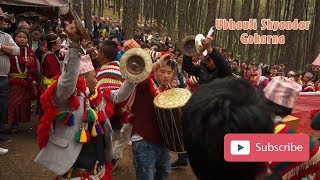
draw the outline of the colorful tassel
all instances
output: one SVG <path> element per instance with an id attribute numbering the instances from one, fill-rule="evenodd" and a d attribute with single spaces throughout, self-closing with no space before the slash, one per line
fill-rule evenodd
<path id="1" fill-rule="evenodd" d="M 88 130 L 85 131 L 86 133 L 87 142 L 90 142 L 90 138 L 91 140 L 90 135 L 90 134 Z"/>
<path id="2" fill-rule="evenodd" d="M 84 127 L 82 127 L 80 138 L 80 141 L 78 142 L 82 143 L 86 143 L 87 141 L 87 135 Z"/>
<path id="3" fill-rule="evenodd" d="M 93 122 L 97 119 L 97 115 L 95 111 L 91 108 L 89 108 L 88 111 L 88 115 L 87 122 Z"/>
<path id="4" fill-rule="evenodd" d="M 97 136 L 96 125 L 95 127 L 96 123 L 94 123 L 94 125 L 92 127 L 91 131 L 91 135 L 92 137 L 96 137 Z"/>
<path id="5" fill-rule="evenodd" d="M 84 114 L 82 118 L 82 122 L 86 122 L 88 117 L 88 110 L 85 109 L 84 112 Z"/>
<path id="6" fill-rule="evenodd" d="M 98 114 L 98 120 L 101 124 L 101 122 L 105 122 L 105 116 L 103 111 L 99 111 Z"/>
<path id="7" fill-rule="evenodd" d="M 70 178 L 68 179 L 72 178 L 71 174 L 72 176 L 72 172 L 73 168 L 70 168 L 68 172 L 67 173 L 67 178 Z"/>
<path id="8" fill-rule="evenodd" d="M 98 174 L 97 173 L 97 166 L 98 164 L 96 162 L 93 172 L 94 175 Z"/>
<path id="9" fill-rule="evenodd" d="M 82 129 L 80 129 L 75 136 L 74 140 L 76 141 L 74 142 L 80 142 L 81 130 Z"/>
<path id="10" fill-rule="evenodd" d="M 68 125 L 69 127 L 74 125 L 74 114 L 71 114 L 71 116 L 69 120 Z"/>
<path id="11" fill-rule="evenodd" d="M 69 121 L 71 117 L 71 113 L 69 112 L 65 118 L 63 123 L 65 124 L 63 125 L 68 125 L 69 123 Z"/>
<path id="12" fill-rule="evenodd" d="M 95 126 L 97 127 L 95 127 L 98 135 L 104 135 L 104 131 L 100 124 L 98 123 L 97 122 Z"/>
<path id="13" fill-rule="evenodd" d="M 65 119 L 68 113 L 69 112 L 62 112 L 64 113 L 60 113 L 56 118 L 57 121 L 61 121 Z"/>

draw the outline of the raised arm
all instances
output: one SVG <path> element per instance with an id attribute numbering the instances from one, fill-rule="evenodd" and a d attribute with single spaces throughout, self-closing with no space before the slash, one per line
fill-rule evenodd
<path id="1" fill-rule="evenodd" d="M 201 67 L 193 64 L 192 62 L 192 58 L 187 56 L 184 56 L 183 58 L 182 69 L 189 74 L 193 76 L 199 77 L 199 76 L 201 72 Z"/>
<path id="2" fill-rule="evenodd" d="M 69 37 L 72 42 L 71 42 L 69 46 L 69 50 L 66 54 L 62 71 L 62 74 L 58 80 L 58 83 L 56 89 L 55 99 L 55 103 L 60 104 L 64 104 L 62 105 L 68 104 L 69 100 L 69 99 L 73 94 L 75 90 L 77 81 L 80 71 L 80 56 L 79 52 L 80 44 L 79 45 L 80 36 L 76 33 L 78 33 L 78 31 L 75 24 L 73 23 L 66 28 Z"/>
<path id="3" fill-rule="evenodd" d="M 75 89 L 80 70 L 80 59 L 79 48 L 79 44 L 74 44 L 73 46 L 69 45 L 69 50 L 66 55 L 64 61 L 63 69 L 62 71 L 62 75 L 59 77 L 58 82 L 56 89 L 56 91 L 55 102 L 59 104 L 66 104 L 69 102 L 69 98 L 72 96 L 75 91 Z"/>
<path id="4" fill-rule="evenodd" d="M 117 104 L 127 99 L 133 91 L 135 88 L 137 84 L 136 83 L 132 83 L 126 80 L 124 82 L 119 89 L 111 91 L 110 97 L 114 104 Z"/>
<path id="5" fill-rule="evenodd" d="M 159 68 L 169 60 L 170 60 L 170 54 L 164 54 L 166 55 L 162 55 L 157 61 L 152 64 L 152 72 L 156 71 L 158 68 Z"/>
<path id="6" fill-rule="evenodd" d="M 212 49 L 211 43 L 212 39 L 211 38 L 207 38 L 202 40 L 203 47 L 207 50 L 210 57 L 213 60 L 216 67 L 219 71 L 220 76 L 226 77 L 224 76 L 230 76 L 232 75 L 232 71 L 230 66 L 229 64 L 221 54 L 217 51 Z"/>
<path id="7" fill-rule="evenodd" d="M 214 50 L 213 49 L 210 53 L 208 50 L 210 58 L 214 61 L 216 67 L 219 71 L 220 75 L 225 77 L 226 76 L 231 76 L 232 74 L 232 70 L 229 63 L 225 60 L 225 59 L 218 51 Z"/>

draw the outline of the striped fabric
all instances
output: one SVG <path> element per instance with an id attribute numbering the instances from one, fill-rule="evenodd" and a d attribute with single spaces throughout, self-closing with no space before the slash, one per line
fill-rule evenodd
<path id="1" fill-rule="evenodd" d="M 119 89 L 124 80 L 120 72 L 119 63 L 118 61 L 114 61 L 112 62 L 111 62 L 102 66 L 100 70 L 97 74 L 97 78 L 98 82 L 97 85 L 98 89 L 102 91 L 107 88 L 108 89 Z"/>
<path id="2" fill-rule="evenodd" d="M 13 53 L 11 54 L 16 56 L 20 54 L 20 49 L 14 41 L 10 35 L 4 32 L 0 31 L 0 44 L 3 45 L 10 45 L 15 46 L 15 47 L 12 52 Z M 10 61 L 9 56 L 0 52 L 0 76 L 7 76 L 10 70 Z"/>
<path id="3" fill-rule="evenodd" d="M 292 108 L 294 104 L 296 98 L 299 93 L 302 89 L 302 87 L 298 84 L 292 80 L 287 78 L 281 77 L 274 77 L 265 88 L 264 91 L 265 97 L 271 101 L 277 104 L 288 108 Z"/>
<path id="4" fill-rule="evenodd" d="M 308 176 L 320 171 L 320 153 L 319 146 L 313 142 L 312 138 L 310 137 L 309 147 L 310 149 L 310 157 L 308 161 L 304 162 L 272 162 L 270 165 L 271 169 L 280 175 L 281 175 L 282 179 L 287 180 L 300 180 L 303 178 Z M 274 133 L 280 133 L 291 134 L 295 132 L 290 128 L 284 124 L 280 123 L 275 125 Z"/>
<path id="5" fill-rule="evenodd" d="M 162 56 L 162 52 L 158 52 L 153 50 L 150 50 L 149 53 L 150 54 L 152 59 L 155 60 L 158 58 L 160 58 Z"/>

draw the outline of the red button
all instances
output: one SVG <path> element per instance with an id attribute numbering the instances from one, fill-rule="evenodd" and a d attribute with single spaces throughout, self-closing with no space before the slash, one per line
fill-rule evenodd
<path id="1" fill-rule="evenodd" d="M 224 137 L 224 160 L 231 162 L 265 162 L 269 161 L 278 162 L 303 162 L 309 160 L 309 136 L 306 134 L 226 134 Z"/>

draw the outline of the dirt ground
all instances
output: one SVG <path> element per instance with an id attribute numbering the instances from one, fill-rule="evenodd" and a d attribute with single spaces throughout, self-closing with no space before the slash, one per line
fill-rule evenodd
<path id="1" fill-rule="evenodd" d="M 0 147 L 9 149 L 8 153 L 0 156 L 0 180 L 51 180 L 55 177 L 54 174 L 39 165 L 34 162 L 34 160 L 37 155 L 39 151 L 38 146 L 36 142 L 36 126 L 37 122 L 35 116 L 32 122 L 28 124 L 22 124 L 20 128 L 21 128 L 21 132 L 17 134 L 8 134 L 13 140 L 9 143 L 0 143 Z M 124 153 L 124 157 L 120 160 L 116 170 L 113 173 L 113 179 L 118 180 L 135 180 L 135 174 L 132 159 L 132 155 L 131 146 L 128 145 L 125 149 Z M 173 170 L 169 178 L 171 180 L 192 180 L 196 179 L 194 176 L 190 167 L 182 169 Z M 172 160 L 176 159 L 176 155 L 172 154 Z"/>

